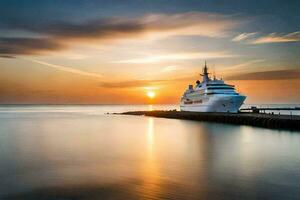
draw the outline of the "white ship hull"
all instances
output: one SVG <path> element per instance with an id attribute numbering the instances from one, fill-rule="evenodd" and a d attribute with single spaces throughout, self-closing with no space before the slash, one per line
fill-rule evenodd
<path id="1" fill-rule="evenodd" d="M 207 98 L 201 103 L 195 103 L 185 104 L 182 101 L 180 107 L 181 111 L 200 112 L 222 112 L 237 113 L 246 98 L 245 96 L 239 95 L 214 95 Z"/>
<path id="2" fill-rule="evenodd" d="M 222 79 L 218 79 L 214 76 L 213 80 L 209 76 L 208 69 L 206 63 L 203 69 L 203 74 L 200 75 L 203 76 L 203 81 L 201 82 L 197 79 L 195 87 L 193 85 L 189 85 L 182 96 L 180 106 L 181 111 L 200 112 L 218 112 L 235 113 L 239 112 L 239 109 L 245 100 L 246 96 L 241 95 L 235 90 L 235 86 L 233 85 L 226 84 Z"/>

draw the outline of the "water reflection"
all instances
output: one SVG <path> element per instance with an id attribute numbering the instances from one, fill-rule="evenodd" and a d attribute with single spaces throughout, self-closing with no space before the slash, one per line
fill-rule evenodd
<path id="1" fill-rule="evenodd" d="M 139 116 L 97 115 L 87 115 L 83 113 L 63 114 L 46 113 L 27 113 L 22 115 L 0 114 L 0 176 L 2 184 L 0 186 L 0 199 L 150 199 L 297 199 L 300 194 L 300 134 L 283 131 L 277 131 L 250 127 L 167 119 L 152 118 Z"/>
<path id="2" fill-rule="evenodd" d="M 149 118 L 148 119 L 148 126 L 147 139 L 147 143 L 148 151 L 150 158 L 153 154 L 154 142 L 154 121 L 152 117 L 151 117 Z"/>
<path id="3" fill-rule="evenodd" d="M 148 105 L 148 111 L 153 111 L 153 105 Z"/>
<path id="4" fill-rule="evenodd" d="M 148 198 L 155 197 L 159 196 L 161 185 L 160 180 L 161 182 L 161 176 L 159 170 L 159 162 L 157 161 L 155 145 L 154 121 L 154 119 L 152 118 L 148 118 L 148 122 L 147 141 L 147 150 L 146 155 L 142 155 L 145 157 L 145 161 L 142 164 L 141 174 L 142 180 L 141 186 L 139 190 L 140 194 L 145 198 Z"/>

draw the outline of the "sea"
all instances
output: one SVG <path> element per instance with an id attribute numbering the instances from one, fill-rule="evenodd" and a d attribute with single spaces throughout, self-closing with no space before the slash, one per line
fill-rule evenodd
<path id="1" fill-rule="evenodd" d="M 210 199 L 215 200 L 256 199 L 287 200 L 300 198 L 300 132 L 292 131 L 268 129 L 248 126 L 150 117 L 108 114 L 128 111 L 147 110 L 178 110 L 178 105 L 2 105 L 0 109 L 0 200 L 11 200 L 115 200 L 141 200 L 145 199 L 154 200 L 166 199 L 171 200 L 179 200 Z M 300 105 L 280 105 L 286 107 Z M 278 107 L 278 105 L 266 105 L 272 107 Z M 285 114 L 297 115 L 297 112 Z"/>

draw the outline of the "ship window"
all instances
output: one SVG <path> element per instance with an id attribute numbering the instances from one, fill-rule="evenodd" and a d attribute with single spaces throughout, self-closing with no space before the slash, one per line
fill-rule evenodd
<path id="1" fill-rule="evenodd" d="M 210 93 L 206 93 L 206 95 L 221 94 L 227 94 L 234 95 L 238 95 L 238 93 L 229 93 L 215 92 L 208 92 Z"/>
<path id="2" fill-rule="evenodd" d="M 234 87 L 234 85 L 222 84 L 205 84 L 208 86 L 227 86 Z"/>
<path id="3" fill-rule="evenodd" d="M 208 86 L 226 86 L 226 84 L 205 84 Z"/>
<path id="4" fill-rule="evenodd" d="M 229 90 L 230 89 L 231 90 L 235 88 L 229 87 L 211 87 L 206 89 L 213 90 L 211 89 L 216 89 Z"/>

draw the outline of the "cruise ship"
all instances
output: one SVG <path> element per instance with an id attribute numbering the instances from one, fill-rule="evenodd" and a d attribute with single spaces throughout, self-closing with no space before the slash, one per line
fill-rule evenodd
<path id="1" fill-rule="evenodd" d="M 186 90 L 181 98 L 180 107 L 181 111 L 202 112 L 219 112 L 238 113 L 239 109 L 247 97 L 236 92 L 234 85 L 230 85 L 225 83 L 222 79 L 218 79 L 214 76 L 212 79 L 209 77 L 208 68 L 205 61 L 205 65 L 203 69 L 203 74 L 200 75 L 204 77 L 201 83 L 198 79 L 194 88 L 193 85 L 189 85 L 188 89 Z"/>

